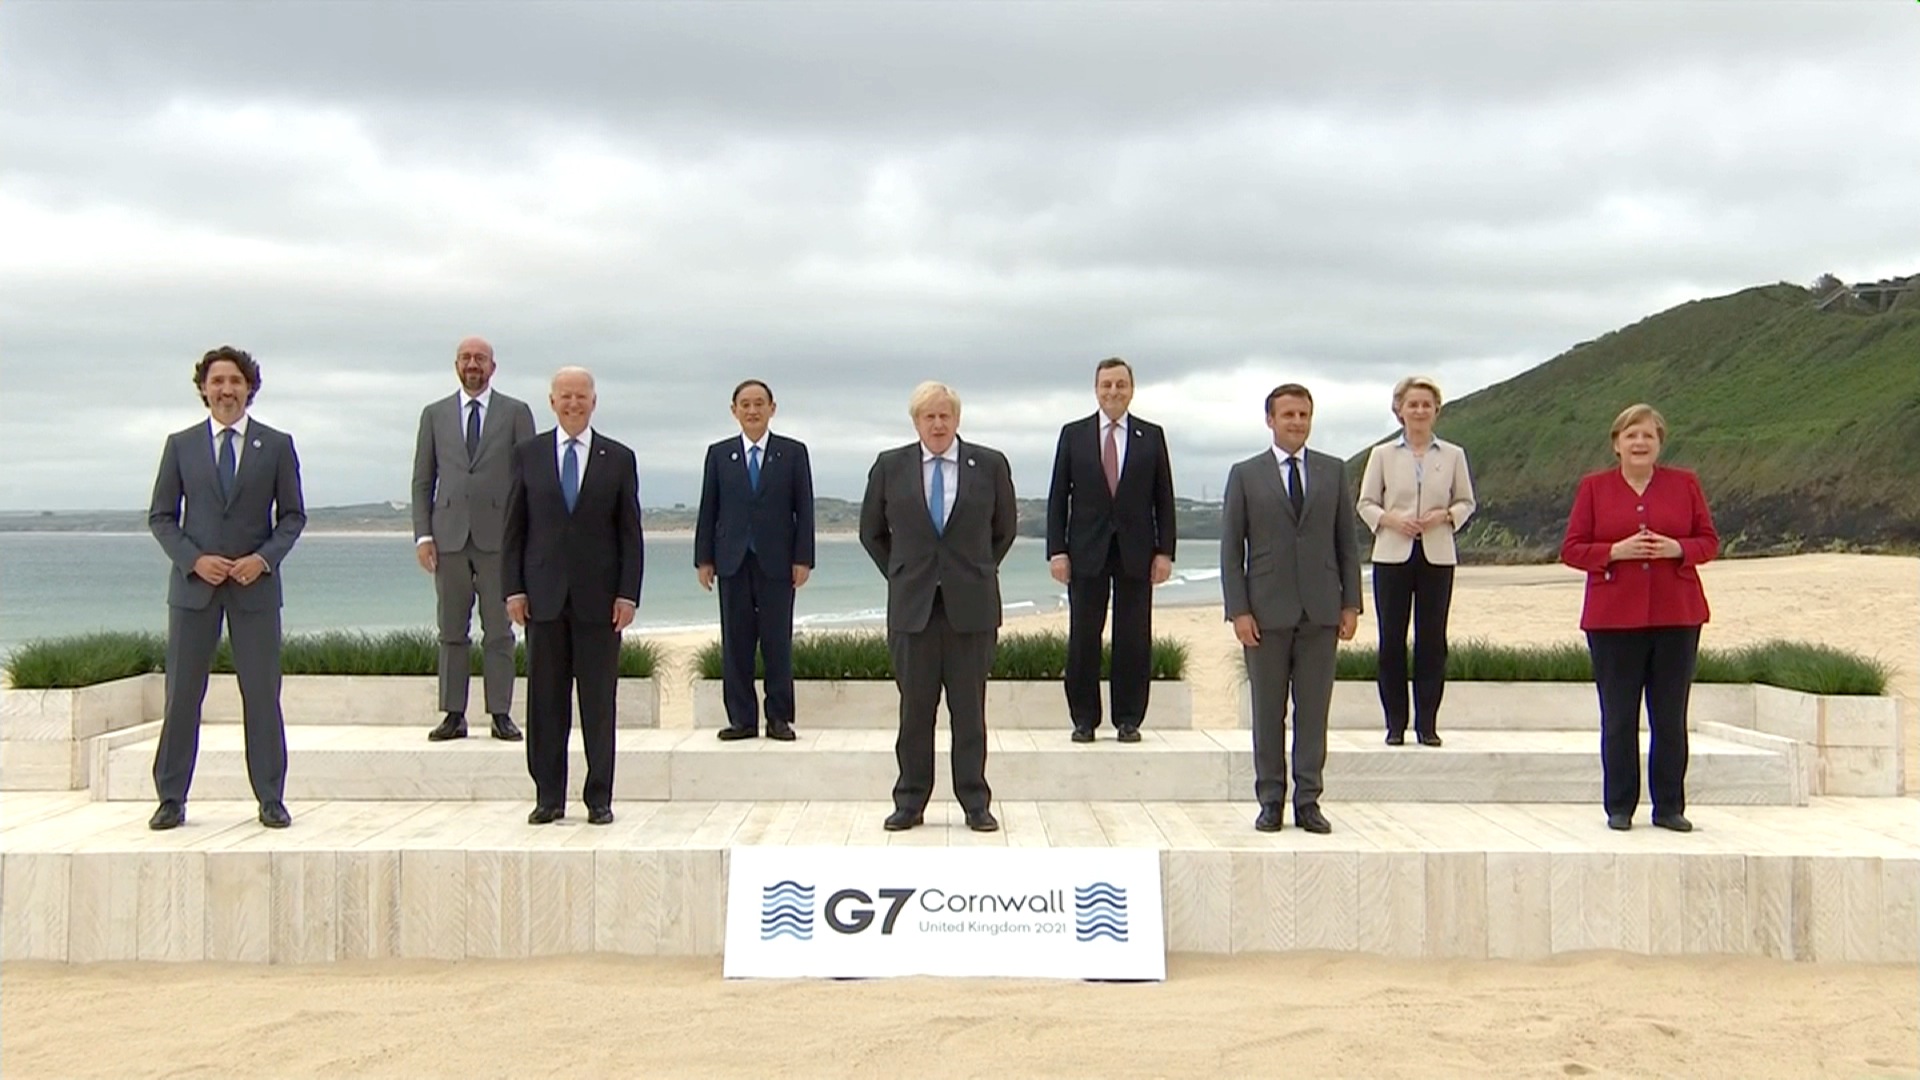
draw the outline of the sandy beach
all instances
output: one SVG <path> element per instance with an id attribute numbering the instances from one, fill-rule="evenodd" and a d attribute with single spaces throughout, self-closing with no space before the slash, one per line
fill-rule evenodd
<path id="1" fill-rule="evenodd" d="M 379 962 L 279 968 L 208 964 L 4 965 L 0 1009 L 7 1077 L 452 1076 L 895 1077 L 1197 1076 L 1506 1077 L 1568 1076 L 1813 1077 L 1913 1076 L 1920 1072 L 1920 971 L 1912 965 L 1799 964 L 1744 958 L 1659 958 L 1587 953 L 1534 963 L 1452 960 L 1408 961 L 1310 952 L 1280 956 L 1172 957 L 1164 985 L 1109 985 L 1016 980 L 726 983 L 718 959 L 579 957 L 512 963 Z M 1702 572 L 1714 614 L 1704 642 L 1721 647 L 1778 637 L 1821 641 L 1878 657 L 1895 666 L 1894 691 L 1903 698 L 1908 789 L 1917 791 L 1914 707 L 1920 696 L 1920 558 L 1814 555 L 1712 564 Z M 1578 640 L 1580 576 L 1556 566 L 1462 569 L 1453 605 L 1453 636 L 1508 643 Z M 1156 628 L 1190 644 L 1196 715 L 1204 726 L 1232 723 L 1236 648 L 1216 606 L 1157 611 Z M 705 634 L 664 637 L 676 673 L 665 681 L 664 724 L 691 724 L 686 662 Z M 1064 625 L 1058 614 L 1020 620 L 1017 627 Z M 1362 619 L 1361 643 L 1373 640 L 1371 619 Z"/>

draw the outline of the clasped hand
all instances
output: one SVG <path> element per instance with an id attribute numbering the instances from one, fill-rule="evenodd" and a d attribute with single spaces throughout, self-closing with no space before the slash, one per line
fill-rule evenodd
<path id="1" fill-rule="evenodd" d="M 1681 544 L 1675 539 L 1643 528 L 1640 532 L 1617 541 L 1611 546 L 1610 553 L 1612 561 L 1628 561 L 1673 558 L 1679 558 L 1682 554 Z"/>
<path id="2" fill-rule="evenodd" d="M 204 554 L 194 559 L 193 574 L 215 587 L 231 579 L 243 586 L 252 585 L 268 569 L 263 557 L 253 553 L 235 560 L 216 555 Z"/>

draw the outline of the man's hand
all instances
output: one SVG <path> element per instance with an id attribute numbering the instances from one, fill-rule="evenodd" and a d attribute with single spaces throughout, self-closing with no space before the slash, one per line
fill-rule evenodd
<path id="1" fill-rule="evenodd" d="M 703 591 L 711 591 L 715 577 L 715 566 L 711 563 L 703 563 L 696 566 L 698 582 Z"/>
<path id="2" fill-rule="evenodd" d="M 249 586 L 261 577 L 268 569 L 265 559 L 256 554 L 250 554 L 232 562 L 229 573 L 231 577 L 243 586 Z"/>
<path id="3" fill-rule="evenodd" d="M 1419 520 L 1396 511 L 1386 511 L 1381 518 L 1381 525 L 1393 531 L 1409 537 L 1415 538 L 1419 537 L 1423 529 Z"/>
<path id="4" fill-rule="evenodd" d="M 636 611 L 636 605 L 633 601 L 622 598 L 616 598 L 613 606 L 612 619 L 613 627 L 616 633 L 623 632 L 633 621 Z"/>
<path id="5" fill-rule="evenodd" d="M 436 543 L 431 539 L 425 539 L 416 544 L 416 557 L 419 564 L 426 572 L 433 573 L 437 571 L 438 557 Z"/>
<path id="6" fill-rule="evenodd" d="M 1071 574 L 1069 557 L 1064 554 L 1052 556 L 1049 560 L 1049 571 L 1052 578 L 1058 583 L 1064 585 L 1069 583 Z"/>
<path id="7" fill-rule="evenodd" d="M 525 594 L 518 594 L 506 598 L 505 604 L 507 613 L 511 621 L 518 626 L 525 626 L 528 615 L 528 602 Z"/>
<path id="8" fill-rule="evenodd" d="M 805 585 L 810 578 L 811 568 L 803 564 L 795 564 L 791 567 L 793 588 L 798 589 Z"/>
<path id="9" fill-rule="evenodd" d="M 205 554 L 196 558 L 193 567 L 193 574 L 215 587 L 222 584 L 232 572 L 234 565 L 233 561 L 220 556 Z"/>
<path id="10" fill-rule="evenodd" d="M 1256 647 L 1262 639 L 1257 623 L 1253 615 L 1249 613 L 1235 616 L 1232 622 L 1234 633 L 1239 642 L 1245 647 Z"/>
<path id="11" fill-rule="evenodd" d="M 1340 620 L 1337 631 L 1338 638 L 1342 641 L 1348 641 L 1353 639 L 1357 631 L 1358 610 L 1347 608 L 1341 611 Z"/>
<path id="12" fill-rule="evenodd" d="M 1153 558 L 1150 571 L 1150 582 L 1155 585 L 1160 585 L 1170 579 L 1172 571 L 1172 560 L 1169 556 L 1157 554 Z"/>

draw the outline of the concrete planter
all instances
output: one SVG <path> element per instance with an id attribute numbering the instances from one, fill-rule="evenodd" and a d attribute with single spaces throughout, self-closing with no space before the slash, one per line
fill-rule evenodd
<path id="1" fill-rule="evenodd" d="M 1596 691 L 1591 683 L 1523 682 L 1448 682 L 1441 711 L 1441 730 L 1598 730 L 1599 715 Z M 1706 723 L 1724 723 L 1750 727 L 1754 706 L 1752 685 L 1696 685 L 1690 705 L 1690 728 Z M 1328 727 L 1343 730 L 1385 730 L 1377 689 L 1373 682 L 1336 681 Z M 1244 682 L 1237 693 L 1237 726 L 1250 727 L 1250 695 Z"/>
<path id="2" fill-rule="evenodd" d="M 886 680 L 797 680 L 795 686 L 796 726 L 807 729 L 892 729 L 898 726 L 899 697 L 893 682 Z M 1014 681 L 988 680 L 986 708 L 988 728 L 1068 731 L 1072 727 L 1060 681 Z M 1193 725 L 1192 693 L 1186 681 L 1155 681 L 1151 687 L 1146 726 L 1157 729 L 1190 729 Z M 727 724 L 720 680 L 694 680 L 694 726 L 717 729 Z M 943 724 L 948 716 L 943 704 L 940 715 Z"/>
<path id="3" fill-rule="evenodd" d="M 282 710 L 288 725 L 390 725 L 431 727 L 440 720 L 437 676 L 336 676 L 290 675 L 282 679 Z M 652 728 L 658 726 L 660 693 L 657 678 L 626 679 L 617 682 L 617 724 L 622 728 Z M 202 716 L 206 722 L 240 722 L 243 707 L 235 677 L 221 674 L 211 680 Z M 486 724 L 483 689 L 477 676 L 469 685 L 468 724 Z M 516 679 L 510 713 L 518 722 L 525 723 L 526 680 Z"/>

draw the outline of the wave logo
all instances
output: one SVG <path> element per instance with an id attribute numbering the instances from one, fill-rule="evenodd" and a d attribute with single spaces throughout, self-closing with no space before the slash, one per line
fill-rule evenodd
<path id="1" fill-rule="evenodd" d="M 811 940 L 814 932 L 814 888 L 788 879 L 762 888 L 760 938 L 765 942 L 785 935 L 803 941 Z"/>
<path id="2" fill-rule="evenodd" d="M 1074 888 L 1076 916 L 1075 928 L 1078 942 L 1089 942 L 1102 937 L 1124 944 L 1128 939 L 1128 911 L 1126 890 L 1107 882 L 1096 882 L 1090 885 Z"/>

